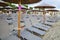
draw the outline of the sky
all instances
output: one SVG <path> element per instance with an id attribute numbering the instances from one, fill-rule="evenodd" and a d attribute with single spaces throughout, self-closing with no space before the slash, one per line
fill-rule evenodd
<path id="1" fill-rule="evenodd" d="M 56 6 L 56 9 L 60 9 L 60 0 L 42 0 L 41 2 L 37 3 L 31 5 L 31 4 L 27 6 L 32 7 L 37 6 L 39 3 L 44 2 L 48 4 Z"/>

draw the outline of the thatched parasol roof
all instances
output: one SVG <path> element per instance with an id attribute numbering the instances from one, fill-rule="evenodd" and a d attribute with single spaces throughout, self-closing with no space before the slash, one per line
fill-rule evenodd
<path id="1" fill-rule="evenodd" d="M 42 12 L 44 11 L 36 10 L 30 10 L 33 12 Z"/>
<path id="2" fill-rule="evenodd" d="M 2 0 L 6 2 L 17 3 L 17 4 L 21 1 L 21 4 L 30 4 L 35 3 L 41 1 L 41 0 Z"/>
<path id="3" fill-rule="evenodd" d="M 58 12 L 60 10 L 54 9 L 49 9 L 47 10 L 46 11 Z"/>
<path id="4" fill-rule="evenodd" d="M 54 8 L 56 7 L 49 4 L 45 3 L 40 3 L 39 5 L 34 8 Z"/>
<path id="5" fill-rule="evenodd" d="M 0 2 L 0 6 L 9 6 L 3 2 Z"/>

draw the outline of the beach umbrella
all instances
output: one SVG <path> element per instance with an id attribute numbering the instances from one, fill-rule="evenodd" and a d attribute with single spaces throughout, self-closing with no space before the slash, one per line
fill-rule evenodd
<path id="1" fill-rule="evenodd" d="M 34 1 L 30 0 L 4 0 L 2 1 L 13 3 L 17 3 L 19 6 L 18 17 L 18 37 L 20 37 L 20 26 L 21 28 L 20 22 L 21 10 L 21 4 L 28 4 L 35 3 L 40 1 L 42 0 L 32 0 Z"/>
<path id="2" fill-rule="evenodd" d="M 55 12 L 59 12 L 59 10 L 55 9 L 48 9 L 45 11 L 49 12 L 53 12 L 49 14 L 51 14 L 51 17 L 54 12 L 54 16 L 55 14 Z"/>
<path id="3" fill-rule="evenodd" d="M 9 14 L 10 9 L 14 9 L 10 7 L 5 7 L 7 6 L 0 8 L 0 11 L 3 11 L 4 13 L 8 12 Z"/>
<path id="4" fill-rule="evenodd" d="M 37 14 L 37 12 L 42 12 L 44 11 L 36 10 L 31 10 L 31 12 L 35 12 L 33 13 Z"/>
<path id="5" fill-rule="evenodd" d="M 0 2 L 0 11 L 4 9 L 1 9 L 6 6 L 8 6 L 8 5 L 1 1 Z"/>
<path id="6" fill-rule="evenodd" d="M 2 7 L 4 8 L 0 8 L 0 10 L 9 9 L 14 9 L 12 8 L 8 8 Z"/>
<path id="7" fill-rule="evenodd" d="M 46 12 L 45 9 L 48 8 L 55 8 L 55 6 L 50 5 L 46 3 L 42 3 L 44 2 L 41 3 L 37 6 L 34 8 L 38 8 L 43 10 L 43 23 L 45 23 L 45 16 Z"/>
<path id="8" fill-rule="evenodd" d="M 45 11 L 49 12 L 53 12 L 49 14 L 52 16 L 50 17 L 53 17 L 56 22 L 57 20 L 56 19 L 57 15 L 56 15 L 58 11 L 59 13 L 59 10 L 55 9 L 49 9 Z"/>
<path id="9" fill-rule="evenodd" d="M 43 12 L 39 10 L 31 10 L 32 12 L 36 12 L 34 11 L 39 12 Z"/>
<path id="10" fill-rule="evenodd" d="M 55 9 L 49 9 L 45 11 L 54 12 L 59 12 L 59 10 Z"/>
<path id="11" fill-rule="evenodd" d="M 1 5 L 0 9 L 1 11 L 3 7 L 8 6 L 8 5 L 3 2 L 0 2 L 0 7 Z"/>
<path id="12" fill-rule="evenodd" d="M 9 6 L 3 2 L 0 2 L 0 6 L 4 6 L 2 7 Z"/>
<path id="13" fill-rule="evenodd" d="M 42 0 L 32 0 L 34 1 L 30 0 L 2 0 L 4 1 L 12 3 L 16 3 L 17 4 L 21 2 L 21 4 L 30 4 L 35 3 L 40 1 Z"/>

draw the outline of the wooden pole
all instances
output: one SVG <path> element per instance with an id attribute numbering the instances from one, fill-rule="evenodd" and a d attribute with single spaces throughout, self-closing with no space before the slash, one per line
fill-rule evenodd
<path id="1" fill-rule="evenodd" d="M 46 12 L 45 14 L 45 9 L 43 7 L 43 23 L 45 23 L 45 18 L 46 20 L 45 16 Z"/>
<path id="2" fill-rule="evenodd" d="M 52 12 L 50 14 L 52 17 Z"/>
<path id="3" fill-rule="evenodd" d="M 20 33 L 21 27 L 20 23 L 21 13 L 21 9 L 19 9 L 18 14 L 18 37 L 20 37 Z M 20 1 L 18 5 L 21 6 L 21 0 Z"/>

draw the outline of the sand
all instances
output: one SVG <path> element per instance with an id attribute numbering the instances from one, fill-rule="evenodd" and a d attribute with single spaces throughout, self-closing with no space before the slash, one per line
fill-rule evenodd
<path id="1" fill-rule="evenodd" d="M 7 22 L 4 20 L 0 20 L 0 38 L 4 38 L 8 36 L 11 30 L 10 31 L 11 26 L 9 26 Z"/>
<path id="2" fill-rule="evenodd" d="M 43 40 L 60 40 L 60 21 L 59 21 L 54 24 L 53 25 L 51 29 L 44 35 Z"/>
<path id="3" fill-rule="evenodd" d="M 16 36 L 11 34 L 13 32 L 11 32 L 13 28 L 13 25 L 8 25 L 8 21 L 7 23 L 5 15 L 4 18 L 3 16 L 2 18 L 0 14 L 0 38 L 3 40 L 16 40 L 20 39 Z M 12 36 L 11 37 L 11 35 L 12 35 Z"/>

